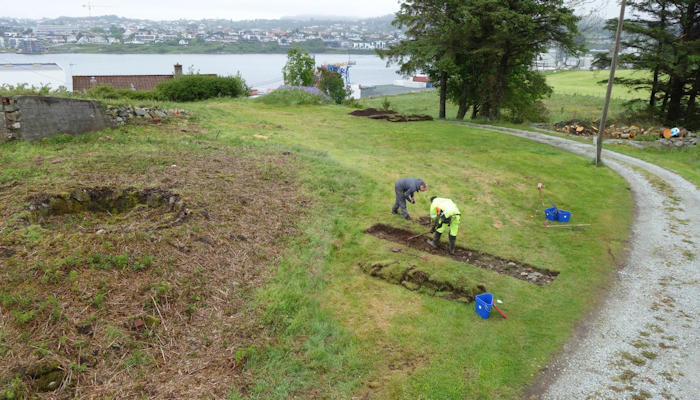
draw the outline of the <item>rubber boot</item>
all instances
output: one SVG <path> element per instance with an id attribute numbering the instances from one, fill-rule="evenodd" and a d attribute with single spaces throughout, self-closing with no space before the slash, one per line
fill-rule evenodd
<path id="1" fill-rule="evenodd" d="M 449 235 L 448 237 L 449 239 L 449 253 L 450 255 L 454 255 L 455 254 L 456 236 Z"/>
<path id="2" fill-rule="evenodd" d="M 437 248 L 441 235 L 441 233 L 437 232 L 434 233 L 434 237 L 431 241 L 431 239 L 426 240 L 428 241 L 426 242 L 434 248 Z"/>

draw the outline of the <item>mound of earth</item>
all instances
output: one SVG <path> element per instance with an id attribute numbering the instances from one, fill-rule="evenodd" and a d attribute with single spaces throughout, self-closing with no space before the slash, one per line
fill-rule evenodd
<path id="1" fill-rule="evenodd" d="M 366 117 L 378 115 L 386 115 L 397 114 L 397 112 L 392 110 L 380 110 L 373 108 L 367 108 L 365 109 L 352 111 L 348 114 L 355 116 L 362 116 Z"/>
<path id="2" fill-rule="evenodd" d="M 252 154 L 244 149 L 211 147 L 178 151 L 167 148 L 149 154 L 127 148 L 114 154 L 98 148 L 66 169 L 61 162 L 42 164 L 47 174 L 0 189 L 0 372 L 0 388 L 11 387 L 16 398 L 172 398 L 225 398 L 233 387 L 244 393 L 254 380 L 242 370 L 252 349 L 264 347 L 271 343 L 259 314 L 250 301 L 254 292 L 271 275 L 270 267 L 285 249 L 279 244 L 298 233 L 295 222 L 309 201 L 299 192 L 293 173 L 298 167 L 292 154 Z"/>
<path id="3" fill-rule="evenodd" d="M 410 122 L 419 121 L 434 120 L 431 116 L 423 114 L 400 114 L 392 110 L 378 110 L 374 108 L 368 108 L 363 110 L 356 110 L 349 113 L 350 115 L 367 117 L 371 119 L 382 119 L 391 122 Z"/>

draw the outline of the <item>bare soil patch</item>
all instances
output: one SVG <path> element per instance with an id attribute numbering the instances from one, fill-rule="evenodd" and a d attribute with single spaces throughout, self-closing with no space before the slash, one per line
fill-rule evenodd
<path id="1" fill-rule="evenodd" d="M 509 260 L 475 250 L 457 246 L 454 255 L 450 255 L 446 246 L 441 246 L 436 249 L 427 244 L 425 236 L 420 236 L 407 240 L 417 233 L 381 224 L 377 224 L 366 230 L 367 233 L 382 239 L 402 244 L 421 251 L 451 258 L 455 260 L 510 276 L 524 281 L 542 286 L 550 284 L 557 276 L 558 272 L 540 268 L 514 260 Z"/>
<path id="2" fill-rule="evenodd" d="M 254 380 L 242 369 L 248 358 L 271 342 L 252 299 L 256 288 L 265 283 L 284 248 L 284 240 L 298 233 L 295 223 L 309 201 L 299 192 L 292 173 L 299 168 L 291 155 L 254 155 L 238 149 L 209 147 L 202 151 L 162 151 L 146 154 L 139 149 L 117 155 L 102 153 L 85 155 L 68 169 L 59 164 L 45 164 L 48 176 L 40 183 L 22 183 L 0 190 L 0 202 L 4 207 L 0 225 L 0 387 L 11 387 L 15 396 L 40 399 L 105 398 L 224 398 L 234 386 L 243 395 Z"/>
<path id="3" fill-rule="evenodd" d="M 388 115 L 397 114 L 397 112 L 392 110 L 379 110 L 375 108 L 370 108 L 365 109 L 352 111 L 348 114 L 355 116 L 364 116 L 366 117 L 374 115 Z"/>
<path id="4" fill-rule="evenodd" d="M 433 120 L 432 116 L 423 114 L 399 114 L 398 112 L 391 110 L 380 110 L 373 108 L 368 108 L 361 110 L 356 110 L 349 113 L 350 115 L 357 116 L 367 117 L 371 119 L 382 119 L 391 122 L 407 122 L 424 121 Z"/>

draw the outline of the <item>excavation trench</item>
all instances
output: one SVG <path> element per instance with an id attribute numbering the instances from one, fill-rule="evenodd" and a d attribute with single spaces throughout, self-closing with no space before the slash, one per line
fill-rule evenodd
<path id="1" fill-rule="evenodd" d="M 476 295 L 483 293 L 487 290 L 483 285 L 479 285 L 464 281 L 460 281 L 453 283 L 432 279 L 428 273 L 419 269 L 415 265 L 410 265 L 393 260 L 362 263 L 358 264 L 363 271 L 371 276 L 379 278 L 394 284 L 400 285 L 410 290 L 428 294 L 435 297 L 439 297 L 464 303 L 468 303 L 473 301 Z"/>
<path id="2" fill-rule="evenodd" d="M 514 260 L 509 260 L 475 250 L 461 247 L 456 247 L 454 256 L 448 253 L 447 246 L 443 243 L 436 249 L 428 244 L 425 236 L 414 237 L 417 233 L 382 224 L 376 224 L 365 231 L 367 233 L 379 238 L 397 243 L 425 252 L 446 257 L 478 267 L 514 277 L 521 280 L 538 285 L 543 286 L 550 284 L 557 276 L 559 272 L 538 268 L 531 265 Z"/>

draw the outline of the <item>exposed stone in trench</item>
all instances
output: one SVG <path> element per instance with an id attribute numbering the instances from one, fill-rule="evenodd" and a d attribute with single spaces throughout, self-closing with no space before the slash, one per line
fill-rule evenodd
<path id="1" fill-rule="evenodd" d="M 30 203 L 29 208 L 31 212 L 30 222 L 42 222 L 46 217 L 86 212 L 118 214 L 126 212 L 140 205 L 144 205 L 150 208 L 164 207 L 170 212 L 174 214 L 171 224 L 176 224 L 184 221 L 188 215 L 188 210 L 180 196 L 167 190 L 156 188 L 138 190 L 134 188 L 116 189 L 105 187 L 96 188 L 79 188 L 67 193 L 52 195 L 45 194 L 29 198 Z"/>
<path id="2" fill-rule="evenodd" d="M 412 248 L 433 254 L 451 258 L 457 261 L 464 262 L 477 267 L 508 275 L 524 281 L 542 286 L 550 284 L 558 276 L 559 272 L 540 268 L 514 260 L 509 260 L 475 250 L 457 246 L 454 255 L 450 255 L 444 242 L 436 249 L 427 244 L 425 236 L 420 236 L 407 240 L 417 233 L 382 224 L 377 224 L 369 228 L 366 232 L 376 237 L 405 245 Z"/>
<path id="3" fill-rule="evenodd" d="M 419 291 L 433 296 L 465 303 L 472 302 L 477 295 L 486 291 L 486 288 L 482 285 L 475 285 L 469 282 L 459 282 L 453 283 L 432 279 L 428 273 L 419 269 L 415 266 L 406 264 L 393 260 L 386 260 L 363 263 L 359 264 L 360 268 L 366 273 L 370 275 L 404 287 L 413 291 Z"/>

